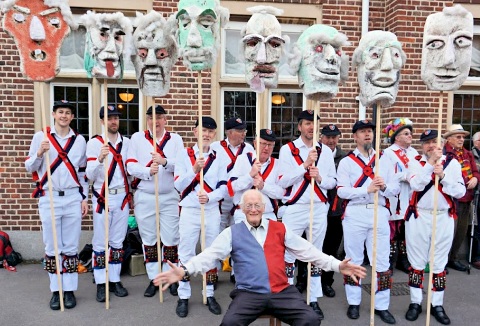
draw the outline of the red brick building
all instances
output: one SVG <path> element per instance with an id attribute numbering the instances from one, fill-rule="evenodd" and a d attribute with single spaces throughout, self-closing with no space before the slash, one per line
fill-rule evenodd
<path id="1" fill-rule="evenodd" d="M 471 76 L 460 90 L 446 93 L 443 120 L 443 129 L 450 123 L 462 123 L 465 129 L 473 132 L 480 131 L 480 20 L 480 0 L 433 1 L 420 0 L 285 0 L 281 1 L 221 1 L 222 5 L 230 10 L 231 18 L 222 36 L 222 48 L 215 67 L 210 71 L 203 72 L 203 113 L 211 115 L 219 122 L 218 138 L 223 134 L 223 119 L 237 115 L 248 122 L 248 136 L 252 138 L 255 127 L 256 96 L 246 85 L 243 74 L 243 64 L 237 60 L 239 32 L 250 15 L 245 9 L 253 5 L 266 4 L 284 9 L 284 14 L 278 18 L 285 34 L 289 35 L 293 43 L 308 25 L 320 23 L 330 25 L 347 35 L 352 45 L 344 50 L 351 56 L 363 32 L 376 29 L 390 31 L 397 35 L 407 55 L 407 61 L 402 71 L 402 79 L 396 103 L 393 107 L 381 111 L 382 126 L 395 117 L 408 117 L 413 121 L 415 140 L 425 128 L 436 128 L 438 119 L 439 93 L 428 91 L 420 78 L 421 54 L 424 22 L 428 15 L 459 2 L 474 14 L 475 19 L 474 56 L 472 63 Z M 88 138 L 101 131 L 98 110 L 103 102 L 103 80 L 89 80 L 83 69 L 83 57 L 85 29 L 81 28 L 70 35 L 62 47 L 61 56 L 62 69 L 57 78 L 41 87 L 39 83 L 29 82 L 22 77 L 19 66 L 19 55 L 13 39 L 0 27 L 0 213 L 0 228 L 10 233 L 14 245 L 27 258 L 39 259 L 42 255 L 41 226 L 37 213 L 37 201 L 30 197 L 33 187 L 32 177 L 25 172 L 24 161 L 34 132 L 41 129 L 41 109 L 49 113 L 53 100 L 64 99 L 76 102 L 77 109 L 72 127 Z M 153 100 L 139 93 L 132 66 L 128 67 L 122 83 L 108 82 L 108 102 L 116 104 L 123 111 L 122 133 L 129 135 L 145 127 L 144 110 L 155 101 L 165 107 L 169 116 L 168 128 L 182 136 L 187 146 L 193 142 L 191 130 L 197 114 L 197 74 L 186 70 L 179 61 L 174 68 L 170 92 L 166 97 Z M 296 114 L 307 107 L 306 101 L 299 90 L 296 77 L 282 72 L 277 89 L 271 90 L 260 105 L 267 108 L 260 116 L 261 126 L 274 129 L 283 144 L 296 136 Z M 359 91 L 355 71 L 351 68 L 348 82 L 340 88 L 338 96 L 330 102 L 321 104 L 321 125 L 335 122 L 343 132 L 342 145 L 347 150 L 352 148 L 350 133 L 352 123 L 361 118 L 372 118 L 372 108 L 360 108 L 357 96 Z M 123 11 L 125 15 L 135 17 L 135 11 L 147 12 L 153 9 L 168 16 L 176 11 L 177 1 L 118 0 L 98 2 L 91 0 L 69 0 L 73 13 L 79 16 L 91 9 L 101 12 Z M 91 241 L 92 219 L 85 218 L 82 242 Z M 133 100 L 127 102 L 121 99 L 123 93 L 134 94 Z M 40 89 L 44 89 L 44 103 L 40 102 Z"/>

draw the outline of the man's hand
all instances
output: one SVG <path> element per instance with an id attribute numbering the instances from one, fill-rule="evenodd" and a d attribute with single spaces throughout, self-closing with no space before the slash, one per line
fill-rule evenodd
<path id="1" fill-rule="evenodd" d="M 152 158 L 153 163 L 157 163 L 157 165 L 160 165 L 164 166 L 166 164 L 167 160 L 168 159 L 163 158 L 159 153 L 155 152 L 151 152 Z"/>
<path id="2" fill-rule="evenodd" d="M 343 260 L 340 264 L 339 269 L 340 269 L 340 273 L 347 276 L 350 276 L 353 280 L 354 281 L 358 283 L 360 278 L 361 279 L 366 277 L 366 270 L 364 267 L 350 263 L 351 258 L 348 258 Z"/>
<path id="3" fill-rule="evenodd" d="M 375 176 L 371 183 L 370 184 L 367 188 L 367 192 L 369 193 L 373 193 L 378 191 L 382 189 L 384 189 L 385 185 L 383 178 L 379 176 Z"/>
<path id="4" fill-rule="evenodd" d="M 87 215 L 88 211 L 88 204 L 87 200 L 83 200 L 81 203 L 81 207 L 82 217 L 85 217 Z"/>
<path id="5" fill-rule="evenodd" d="M 306 170 L 309 166 L 310 167 L 316 162 L 318 158 L 318 154 L 316 148 L 313 148 L 309 153 L 307 158 L 303 164 Z"/>
<path id="6" fill-rule="evenodd" d="M 50 149 L 50 142 L 47 140 L 43 140 L 41 143 L 39 148 L 37 152 L 37 157 L 40 158 L 46 152 Z"/>
<path id="7" fill-rule="evenodd" d="M 163 283 L 162 291 L 164 291 L 172 284 L 178 282 L 184 277 L 185 273 L 184 269 L 173 264 L 169 261 L 166 262 L 170 266 L 170 270 L 158 274 L 153 281 L 156 286 L 161 286 Z"/>
<path id="8" fill-rule="evenodd" d="M 428 163 L 434 166 L 442 156 L 443 155 L 441 147 L 438 147 L 434 149 L 431 154 L 428 158 Z"/>
<path id="9" fill-rule="evenodd" d="M 309 173 L 310 177 L 314 179 L 316 181 L 320 183 L 322 179 L 321 175 L 320 175 L 318 167 L 314 166 L 313 166 L 309 168 Z"/>
<path id="10" fill-rule="evenodd" d="M 478 182 L 478 179 L 476 177 L 472 177 L 467 183 L 467 189 L 473 189 L 477 186 Z"/>
<path id="11" fill-rule="evenodd" d="M 158 164 L 154 162 L 150 167 L 150 175 L 152 176 L 158 173 L 159 169 L 159 168 Z"/>
<path id="12" fill-rule="evenodd" d="M 204 204 L 208 203 L 209 199 L 208 195 L 204 190 L 200 190 L 197 195 L 198 195 L 199 202 L 200 204 Z"/>
<path id="13" fill-rule="evenodd" d="M 258 159 L 257 162 L 256 160 L 252 166 L 251 170 L 249 174 L 252 178 L 254 178 L 258 175 L 261 170 L 261 168 L 262 164 L 261 164 Z"/>
<path id="14" fill-rule="evenodd" d="M 205 165 L 205 160 L 203 156 L 198 158 L 192 168 L 195 174 L 199 173 L 201 170 Z"/>
<path id="15" fill-rule="evenodd" d="M 260 175 L 256 175 L 258 176 L 255 176 L 253 181 L 253 185 L 256 189 L 261 190 L 264 188 L 264 182 L 261 176 Z"/>
<path id="16" fill-rule="evenodd" d="M 444 177 L 443 169 L 443 165 L 440 163 L 436 163 L 433 165 L 434 167 L 433 173 L 436 175 L 441 179 Z"/>
<path id="17" fill-rule="evenodd" d="M 98 156 L 98 161 L 101 163 L 103 163 L 105 158 L 108 156 L 110 150 L 109 149 L 109 144 L 107 143 L 108 144 L 103 144 L 101 148 L 99 158 Z"/>

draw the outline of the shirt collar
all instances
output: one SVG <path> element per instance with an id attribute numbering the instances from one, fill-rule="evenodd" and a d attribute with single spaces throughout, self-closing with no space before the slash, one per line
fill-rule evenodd
<path id="1" fill-rule="evenodd" d="M 63 138 L 59 136 L 54 126 L 51 126 L 50 131 L 51 134 L 55 134 L 58 136 L 56 137 Z M 75 136 L 75 134 L 71 128 L 70 127 L 69 132 L 64 138 L 69 138 L 73 136 L 74 134 Z"/>
<path id="2" fill-rule="evenodd" d="M 249 224 L 246 219 L 244 220 L 243 221 L 247 227 L 247 228 L 250 232 L 253 229 L 258 229 L 262 227 L 263 227 L 266 231 L 267 227 L 268 220 L 262 217 L 261 223 L 260 224 L 258 228 L 256 228 Z"/>

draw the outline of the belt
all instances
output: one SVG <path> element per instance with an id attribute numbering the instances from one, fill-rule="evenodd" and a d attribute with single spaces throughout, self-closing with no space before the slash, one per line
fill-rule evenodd
<path id="1" fill-rule="evenodd" d="M 52 193 L 55 196 L 64 197 L 62 196 L 70 195 L 75 193 L 79 193 L 79 188 L 77 187 L 75 188 L 71 188 L 59 191 L 57 190 L 53 190 Z M 47 190 L 46 189 L 45 194 L 47 194 L 50 192 Z"/>
<path id="2" fill-rule="evenodd" d="M 417 210 L 421 211 L 428 214 L 433 215 L 433 210 L 424 209 L 420 208 L 417 207 Z M 448 210 L 437 210 L 437 215 L 448 213 Z"/>
<path id="3" fill-rule="evenodd" d="M 351 207 L 355 206 L 356 207 L 360 207 L 368 209 L 374 209 L 375 205 L 373 204 L 354 204 L 352 205 L 347 205 L 347 207 Z M 379 205 L 379 207 L 384 207 L 381 205 Z"/>
<path id="4" fill-rule="evenodd" d="M 115 189 L 109 189 L 109 191 L 108 191 L 110 195 L 114 195 L 122 193 L 125 193 L 125 188 L 117 188 Z"/>

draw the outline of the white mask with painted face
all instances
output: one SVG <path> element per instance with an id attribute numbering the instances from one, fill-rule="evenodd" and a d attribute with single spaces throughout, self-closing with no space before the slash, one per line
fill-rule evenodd
<path id="1" fill-rule="evenodd" d="M 468 76 L 471 63 L 472 53 L 473 25 L 473 15 L 460 5 L 455 5 L 457 6 L 444 8 L 443 12 L 435 13 L 428 16 L 425 25 L 423 42 L 421 74 L 422 79 L 430 90 L 450 91 L 457 90 L 461 86 Z"/>
<path id="2" fill-rule="evenodd" d="M 281 34 L 281 27 L 275 15 L 281 15 L 283 11 L 273 7 L 267 6 L 256 6 L 246 9 L 253 14 L 247 23 L 245 29 L 241 32 L 243 45 L 243 54 L 246 66 L 246 81 L 255 92 L 261 93 L 267 88 L 276 88 L 278 81 L 280 59 L 282 54 L 285 41 Z"/>
<path id="3" fill-rule="evenodd" d="M 306 29 L 300 36 L 289 58 L 289 65 L 291 74 L 298 74 L 299 85 L 308 99 L 314 100 L 327 101 L 337 95 L 339 83 L 343 83 L 348 78 L 349 60 L 348 56 L 342 53 L 342 47 L 349 45 L 345 34 L 338 32 L 335 28 L 325 25 L 317 24 Z"/>
<path id="4" fill-rule="evenodd" d="M 131 21 L 120 12 L 105 14 L 97 14 L 89 11 L 80 18 L 87 29 L 85 53 L 84 58 L 84 66 L 88 77 L 97 77 L 115 79 L 119 79 L 123 78 L 124 64 L 124 53 L 125 45 L 130 43 L 129 41 L 132 31 Z"/>
<path id="5" fill-rule="evenodd" d="M 160 13 L 152 11 L 146 15 L 138 13 L 134 24 L 136 28 L 133 34 L 133 45 L 135 49 L 132 52 L 131 58 L 135 68 L 138 85 L 144 95 L 147 96 L 159 97 L 164 96 L 169 92 L 170 84 L 170 75 L 172 68 L 178 57 L 178 51 L 175 36 L 176 23 L 172 18 L 167 22 Z"/>
<path id="6" fill-rule="evenodd" d="M 402 49 L 401 43 L 397 39 L 396 35 L 390 32 L 382 31 L 370 31 L 361 38 L 359 45 L 354 51 L 353 60 L 353 64 L 357 66 L 357 76 L 360 89 L 360 100 L 363 105 L 368 107 L 376 103 L 384 107 L 389 107 L 394 104 L 398 91 L 400 79 L 400 71 L 406 60 L 406 56 Z"/>

